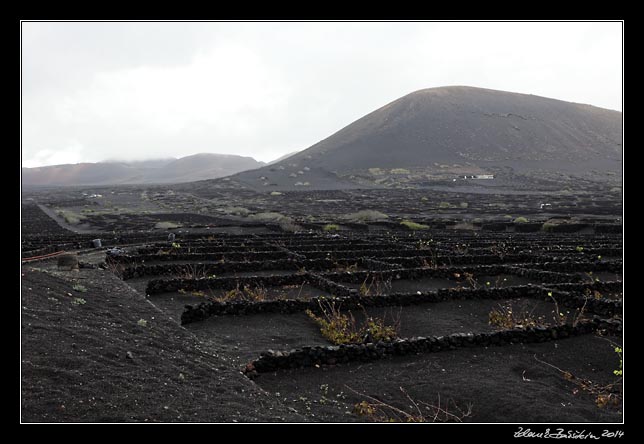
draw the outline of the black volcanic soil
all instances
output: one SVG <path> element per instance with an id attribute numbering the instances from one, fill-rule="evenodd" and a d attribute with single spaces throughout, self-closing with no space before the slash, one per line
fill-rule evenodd
<path id="1" fill-rule="evenodd" d="M 597 408 L 591 395 L 580 390 L 575 394 L 576 385 L 566 379 L 556 370 L 537 361 L 534 357 L 570 372 L 575 376 L 606 384 L 611 382 L 613 364 L 617 362 L 611 346 L 603 339 L 591 335 L 540 344 L 518 344 L 501 348 L 465 349 L 357 364 L 283 371 L 259 375 L 255 382 L 313 421 L 352 421 L 365 420 L 351 414 L 354 405 L 368 398 L 353 393 L 352 389 L 413 413 L 413 408 L 400 391 L 401 386 L 414 400 L 436 405 L 440 394 L 442 408 L 448 399 L 462 409 L 472 403 L 472 416 L 463 420 L 467 422 L 512 422 L 525 423 L 525 417 L 532 422 L 560 423 L 565 422 L 621 422 L 623 416 L 614 410 Z M 449 411 L 457 413 L 451 403 Z"/>
<path id="2" fill-rule="evenodd" d="M 349 422 L 365 420 L 351 413 L 354 404 L 362 399 L 347 387 L 403 407 L 409 403 L 399 394 L 402 386 L 415 399 L 431 403 L 452 398 L 459 406 L 473 404 L 472 422 L 620 422 L 624 415 L 615 408 L 597 408 L 591 394 L 579 390 L 558 371 L 535 360 L 535 356 L 565 370 L 603 385 L 613 382 L 619 359 L 607 341 L 591 334 L 539 344 L 479 347 L 393 358 L 380 361 L 265 373 L 251 381 L 239 372 L 246 363 L 268 349 L 279 350 L 328 343 L 305 313 L 214 317 L 182 326 L 178 323 L 183 303 L 195 303 L 203 298 L 186 294 L 166 305 L 171 293 L 144 297 L 147 280 L 172 277 L 156 273 L 123 281 L 107 271 L 82 267 L 78 273 L 56 271 L 56 258 L 26 263 L 21 268 L 21 417 L 23 422 L 143 422 L 147 421 L 258 422 Z M 275 259 L 294 257 L 304 266 L 315 260 L 327 261 L 311 271 L 322 274 L 355 264 L 366 271 L 424 267 L 436 258 L 445 266 L 516 265 L 508 256 L 522 255 L 520 267 L 537 271 L 561 271 L 558 277 L 589 277 L 585 282 L 622 280 L 621 202 L 590 188 L 580 195 L 561 195 L 547 215 L 538 212 L 542 196 L 433 194 L 416 190 L 286 193 L 276 196 L 212 189 L 201 196 L 149 192 L 150 198 L 165 208 L 161 217 L 183 212 L 186 223 L 204 224 L 195 211 L 207 204 L 204 215 L 219 216 L 219 207 L 242 206 L 254 212 L 279 211 L 305 226 L 296 235 L 269 223 L 263 226 L 219 225 L 211 229 L 175 229 L 181 252 L 208 252 L 213 260 L 198 262 L 223 264 L 218 277 L 284 274 L 295 270 L 264 270 L 265 250 L 274 252 Z M 103 248 L 79 250 L 82 265 L 103 263 L 107 249 L 116 246 L 138 258 L 132 266 L 171 263 L 159 260 L 141 262 L 145 251 L 170 248 L 166 230 L 143 229 L 143 224 L 128 224 L 127 214 L 106 223 L 103 232 L 73 233 L 60 227 L 35 205 L 42 204 L 55 208 L 83 208 L 80 190 L 64 189 L 27 198 L 22 228 L 23 258 L 56 251 L 88 248 L 92 238 L 103 238 Z M 499 300 L 453 300 L 448 302 L 404 307 L 401 313 L 402 336 L 491 331 L 486 317 Z M 323 224 L 338 222 L 345 213 L 376 207 L 391 215 L 387 222 L 352 225 L 340 233 L 324 231 Z M 469 223 L 469 229 L 456 229 L 444 222 L 450 219 L 457 223 L 474 216 L 503 221 L 509 216 L 525 215 L 540 228 L 534 232 L 517 232 L 514 224 Z M 422 279 L 396 281 L 396 291 L 414 292 L 465 284 L 446 279 Z M 567 218 L 577 214 L 587 226 L 549 232 L 540 227 L 556 213 Z M 543 280 L 505 274 L 506 282 L 487 272 L 476 273 L 478 285 L 505 286 Z M 623 300 L 621 283 L 594 283 L 603 296 Z M 397 214 L 433 226 L 430 231 L 416 232 L 401 227 Z M 130 187 L 114 194 L 114 203 L 138 199 L 144 188 Z M 540 314 L 550 315 L 551 304 L 532 300 Z M 392 308 L 367 310 L 373 314 L 397 312 Z M 452 204 L 444 215 L 438 207 L 442 201 Z M 316 223 L 306 224 L 309 213 L 319 218 Z M 242 236 L 215 233 L 230 229 Z M 178 262 L 195 264 L 188 256 Z M 608 338 L 620 344 L 622 338 Z"/>
<path id="3" fill-rule="evenodd" d="M 439 393 L 443 402 L 451 398 L 460 408 L 472 403 L 473 415 L 467 422 L 576 422 L 619 422 L 623 416 L 614 409 L 598 409 L 588 392 L 573 393 L 576 386 L 563 378 L 561 373 L 535 360 L 534 356 L 578 376 L 603 384 L 611 383 L 618 359 L 606 339 L 590 335 L 548 343 L 469 349 L 395 358 L 369 363 L 357 363 L 263 374 L 251 382 L 238 371 L 245 363 L 266 349 L 284 350 L 304 345 L 326 344 L 315 325 L 303 313 L 291 315 L 272 314 L 216 317 L 182 328 L 140 294 L 106 271 L 81 269 L 80 273 L 52 271 L 52 263 L 42 262 L 36 267 L 22 267 L 22 419 L 26 422 L 198 421 L 202 422 L 307 421 L 350 422 L 366 420 L 351 413 L 354 404 L 365 399 L 349 389 L 405 407 L 399 387 L 403 387 L 414 399 L 436 404 Z M 402 335 L 441 334 L 471 330 L 489 331 L 485 316 L 496 301 L 456 301 L 403 308 Z M 539 312 L 548 313 L 549 304 L 540 303 Z M 86 291 L 72 289 L 79 283 Z M 369 314 L 376 314 L 384 309 L 372 309 Z M 75 298 L 81 298 L 86 302 L 74 304 Z"/>
<path id="4" fill-rule="evenodd" d="M 231 360 L 240 368 L 259 356 L 261 352 L 269 349 L 276 350 L 288 350 L 309 345 L 330 345 L 328 341 L 322 336 L 316 324 L 303 313 L 286 314 L 266 313 L 268 314 L 241 316 L 223 316 L 208 319 L 202 322 L 188 324 L 186 328 L 197 335 L 206 343 L 211 343 L 212 347 L 227 350 Z"/>
<path id="5" fill-rule="evenodd" d="M 258 357 L 260 353 L 269 349 L 285 351 L 304 346 L 319 345 L 331 345 L 322 335 L 317 325 L 304 313 L 283 314 L 266 313 L 240 316 L 216 316 L 201 322 L 187 324 L 186 328 L 197 335 L 205 343 L 211 342 L 216 350 L 227 350 L 232 361 L 240 367 Z M 438 336 L 464 332 L 495 332 L 497 328 L 489 325 L 488 318 L 489 312 L 501 304 L 510 304 L 515 310 L 524 309 L 536 316 L 542 316 L 545 323 L 553 323 L 553 305 L 545 302 L 519 299 L 511 301 L 473 300 L 451 301 L 403 307 L 369 308 L 364 311 L 358 310 L 350 310 L 358 325 L 362 325 L 366 316 L 384 318 L 387 325 L 393 325 L 396 321 L 400 324 L 399 337 L 406 338 L 424 336 Z M 170 314 L 176 313 L 165 304 L 159 304 L 157 297 L 151 300 Z"/>
<path id="6" fill-rule="evenodd" d="M 59 278 L 27 266 L 22 269 L 22 420 L 26 422 L 103 422 L 144 421 L 167 422 L 209 422 L 302 421 L 301 417 L 289 411 L 272 396 L 268 396 L 214 350 L 204 350 L 190 332 L 180 327 L 128 286 L 105 270 L 83 270 L 79 273 L 63 272 Z M 73 290 L 74 281 L 86 287 L 86 293 Z M 85 304 L 73 304 L 75 298 L 84 298 Z M 147 326 L 138 325 L 141 319 L 147 321 Z"/>

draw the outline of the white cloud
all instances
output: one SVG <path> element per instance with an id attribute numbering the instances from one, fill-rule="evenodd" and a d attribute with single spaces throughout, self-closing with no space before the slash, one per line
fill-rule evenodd
<path id="1" fill-rule="evenodd" d="M 87 157 L 83 152 L 83 146 L 76 143 L 57 150 L 47 149 L 42 149 L 35 152 L 31 157 L 26 159 L 23 156 L 22 166 L 28 168 L 46 165 L 69 164 L 74 164 L 83 162 Z"/>
<path id="2" fill-rule="evenodd" d="M 234 153 L 269 161 L 288 152 L 306 148 L 366 114 L 403 95 L 419 89 L 458 84 L 527 93 L 621 110 L 621 23 L 27 23 L 23 25 L 23 159 L 32 165 L 61 157 L 86 161 L 112 158 L 135 159 L 172 156 L 179 157 L 200 152 Z M 70 146 L 84 147 L 75 152 Z"/>

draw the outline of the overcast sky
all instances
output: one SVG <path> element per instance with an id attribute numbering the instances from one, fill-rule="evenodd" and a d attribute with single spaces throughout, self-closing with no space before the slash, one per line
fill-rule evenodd
<path id="1" fill-rule="evenodd" d="M 22 162 L 25 167 L 67 163 L 178 157 L 204 152 L 239 154 L 267 162 L 287 153 L 304 149 L 323 139 L 366 114 L 406 94 L 420 89 L 451 85 L 465 85 L 538 95 L 622 111 L 622 23 L 160 23 L 22 22 Z"/>

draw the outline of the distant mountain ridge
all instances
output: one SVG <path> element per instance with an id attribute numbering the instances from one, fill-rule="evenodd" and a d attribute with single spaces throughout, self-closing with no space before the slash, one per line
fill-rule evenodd
<path id="1" fill-rule="evenodd" d="M 224 154 L 202 153 L 175 159 L 158 159 L 146 161 L 125 162 L 111 161 L 106 162 L 57 165 L 33 168 L 22 168 L 22 186 L 45 186 L 100 185 L 174 183 L 188 182 L 223 177 L 245 170 L 259 168 L 265 164 L 250 157 Z"/>

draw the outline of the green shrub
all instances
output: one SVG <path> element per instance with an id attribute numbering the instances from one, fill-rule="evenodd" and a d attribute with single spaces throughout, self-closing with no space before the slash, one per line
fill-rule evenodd
<path id="1" fill-rule="evenodd" d="M 251 211 L 243 207 L 229 207 L 224 209 L 224 211 L 228 214 L 230 214 L 245 217 L 249 215 Z"/>
<path id="2" fill-rule="evenodd" d="M 256 221 L 267 223 L 277 223 L 283 231 L 291 232 L 295 232 L 301 230 L 301 227 L 295 223 L 295 222 L 292 218 L 276 212 L 264 212 L 251 215 L 249 218 Z"/>
<path id="3" fill-rule="evenodd" d="M 553 232 L 556 225 L 547 222 L 542 225 L 541 230 L 545 232 Z"/>
<path id="4" fill-rule="evenodd" d="M 323 231 L 328 232 L 333 231 L 337 231 L 340 229 L 339 225 L 335 224 L 327 224 L 323 227 Z"/>
<path id="5" fill-rule="evenodd" d="M 622 348 L 618 346 L 615 346 L 614 349 L 615 353 L 618 355 L 619 359 L 619 369 L 617 369 L 613 371 L 614 375 L 619 376 L 623 376 L 623 367 Z"/>
<path id="6" fill-rule="evenodd" d="M 368 342 L 389 341 L 396 339 L 398 337 L 399 325 L 399 319 L 395 321 L 394 325 L 386 325 L 383 318 L 368 317 L 365 312 L 365 321 L 360 328 L 350 311 L 347 315 L 343 313 L 332 303 L 328 303 L 324 305 L 320 302 L 321 316 L 318 316 L 311 311 L 307 309 L 306 314 L 317 323 L 323 336 L 332 343 L 336 345 L 347 344 L 354 344 Z"/>
<path id="7" fill-rule="evenodd" d="M 421 224 L 406 220 L 405 220 L 401 222 L 401 225 L 403 225 L 412 230 L 426 230 L 430 228 L 428 225 Z"/>
<path id="8" fill-rule="evenodd" d="M 71 225 L 75 225 L 80 223 L 82 219 L 83 220 L 87 218 L 83 215 L 74 213 L 74 212 L 62 210 L 60 210 L 56 212 L 59 216 L 63 217 L 66 222 L 67 223 Z"/>
<path id="9" fill-rule="evenodd" d="M 493 309 L 489 314 L 489 324 L 504 329 L 524 328 L 546 326 L 543 316 L 537 316 L 532 313 L 534 309 L 528 310 L 527 307 L 517 307 L 512 305 L 512 303 L 508 303 L 505 305 L 499 304 L 498 308 Z"/>
<path id="10" fill-rule="evenodd" d="M 447 209 L 451 208 L 451 204 L 447 202 L 440 202 L 439 204 L 439 208 L 442 209 Z"/>
<path id="11" fill-rule="evenodd" d="M 268 292 L 266 288 L 262 286 L 251 287 L 250 285 L 245 285 L 240 289 L 239 283 L 235 288 L 225 293 L 221 296 L 215 298 L 216 301 L 221 302 L 248 301 L 256 302 L 265 301 L 268 297 Z"/>
<path id="12" fill-rule="evenodd" d="M 322 309 L 324 315 L 320 316 L 315 315 L 311 310 L 307 310 L 306 314 L 317 323 L 323 336 L 332 343 L 336 345 L 362 343 L 362 337 L 356 325 L 355 318 L 350 314 L 343 314 L 332 305 Z"/>
<path id="13" fill-rule="evenodd" d="M 285 219 L 291 219 L 279 213 L 275 212 L 262 212 L 264 213 L 259 213 L 251 215 L 250 219 L 261 222 L 279 222 Z"/>
<path id="14" fill-rule="evenodd" d="M 524 217 L 518 217 L 514 219 L 514 223 L 527 223 L 528 221 L 528 219 Z"/>
<path id="15" fill-rule="evenodd" d="M 383 220 L 388 218 L 388 216 L 381 212 L 373 210 L 363 210 L 358 212 L 349 214 L 345 216 L 346 219 L 353 222 L 366 222 Z"/>
<path id="16" fill-rule="evenodd" d="M 155 224 L 155 228 L 158 229 L 172 229 L 179 228 L 182 227 L 178 224 L 171 222 L 167 221 L 163 221 Z"/>

